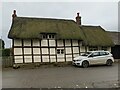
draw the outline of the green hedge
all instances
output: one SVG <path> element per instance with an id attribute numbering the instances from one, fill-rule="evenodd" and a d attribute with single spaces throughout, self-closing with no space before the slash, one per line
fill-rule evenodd
<path id="1" fill-rule="evenodd" d="M 0 50 L 0 55 L 3 56 L 10 56 L 10 49 L 8 48 L 6 49 L 4 49 Z"/>

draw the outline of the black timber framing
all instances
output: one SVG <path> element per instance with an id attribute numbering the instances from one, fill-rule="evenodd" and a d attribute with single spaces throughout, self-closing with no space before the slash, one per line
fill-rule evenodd
<path id="1" fill-rule="evenodd" d="M 49 39 L 47 39 L 48 45 L 48 52 L 49 58 L 49 62 L 51 62 L 50 57 L 50 50 Z"/>
<path id="2" fill-rule="evenodd" d="M 23 54 L 26 56 L 31 56 L 32 54 Z M 41 54 L 33 54 L 35 56 L 41 56 Z M 44 56 L 48 56 L 50 54 L 42 54 Z M 49 56 L 56 56 L 56 54 L 52 54 Z M 13 55 L 16 56 L 24 56 L 22 55 Z M 65 54 L 67 55 L 71 55 L 71 53 L 67 53 L 69 54 Z M 80 54 L 78 53 L 73 53 L 76 54 Z M 80 53 L 84 53 L 86 52 L 82 52 Z"/>
<path id="3" fill-rule="evenodd" d="M 41 48 L 39 47 L 44 48 L 48 48 L 48 46 L 32 46 L 34 48 Z M 31 46 L 25 46 L 23 47 L 26 48 L 31 48 Z M 16 48 L 21 48 L 21 46 L 13 46 Z M 63 48 L 63 46 L 57 46 L 58 49 L 59 48 Z M 52 46 L 49 48 L 55 48 L 56 46 Z M 64 46 L 66 47 L 70 47 L 71 49 L 71 46 Z M 75 46 L 73 47 L 77 47 L 79 46 Z"/>
<path id="4" fill-rule="evenodd" d="M 23 63 L 25 63 L 24 56 L 24 42 L 22 38 L 22 49 L 23 59 Z"/>
<path id="5" fill-rule="evenodd" d="M 66 63 L 66 54 L 65 43 L 65 39 L 63 39 L 64 51 L 64 57 Z"/>
<path id="6" fill-rule="evenodd" d="M 39 40 L 40 48 L 40 50 L 41 62 L 43 62 L 42 57 L 42 53 L 41 44 L 41 40 Z"/>
<path id="7" fill-rule="evenodd" d="M 81 55 L 80 50 L 80 41 L 78 39 L 78 43 L 79 55 Z"/>
<path id="8" fill-rule="evenodd" d="M 31 38 L 31 47 L 32 59 L 32 63 L 34 63 L 34 59 L 33 52 L 33 46 L 32 48 L 33 44 L 33 40 Z"/>
<path id="9" fill-rule="evenodd" d="M 71 48 L 72 56 L 72 60 L 74 58 L 73 53 L 73 46 L 72 39 L 70 40 L 71 42 Z"/>
<path id="10" fill-rule="evenodd" d="M 56 55 L 56 62 L 57 62 L 57 40 L 55 40 L 56 45 L 55 49 L 56 49 L 55 51 Z"/>
<path id="11" fill-rule="evenodd" d="M 14 39 L 12 39 L 12 54 L 13 60 L 13 64 L 15 64 L 15 60 L 14 51 Z"/>

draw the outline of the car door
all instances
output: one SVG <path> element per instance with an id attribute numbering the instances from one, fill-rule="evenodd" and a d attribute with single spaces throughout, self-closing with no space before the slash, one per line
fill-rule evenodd
<path id="1" fill-rule="evenodd" d="M 94 52 L 90 55 L 92 56 L 89 56 L 90 65 L 91 64 L 100 64 L 101 63 L 101 59 L 100 52 Z"/>
<path id="2" fill-rule="evenodd" d="M 105 64 L 107 60 L 108 54 L 107 52 L 100 52 L 101 59 L 100 62 L 101 64 Z"/>

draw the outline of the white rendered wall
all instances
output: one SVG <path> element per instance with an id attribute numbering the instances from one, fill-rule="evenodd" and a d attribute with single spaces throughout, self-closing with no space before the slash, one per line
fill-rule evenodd
<path id="1" fill-rule="evenodd" d="M 41 62 L 41 56 L 33 56 L 34 60 L 34 62 Z"/>
<path id="2" fill-rule="evenodd" d="M 33 49 L 29 48 L 24 48 L 24 55 L 27 54 L 28 54 L 32 55 L 32 51 L 31 50 Z"/>
<path id="3" fill-rule="evenodd" d="M 72 54 L 71 47 L 67 47 L 65 48 L 66 54 Z"/>
<path id="4" fill-rule="evenodd" d="M 81 46 L 80 48 L 80 52 L 85 52 L 85 46 Z"/>
<path id="5" fill-rule="evenodd" d="M 24 46 L 31 46 L 31 40 L 23 40 Z"/>
<path id="6" fill-rule="evenodd" d="M 111 47 L 108 47 L 107 50 L 111 52 Z"/>
<path id="7" fill-rule="evenodd" d="M 71 46 L 71 41 L 69 40 L 65 40 L 65 46 Z"/>
<path id="8" fill-rule="evenodd" d="M 73 50 L 73 57 L 79 56 L 79 47 L 77 47 L 78 45 L 78 40 L 73 40 L 72 43 L 73 41 L 72 46 L 73 46 L 71 49 L 71 40 L 65 40 L 65 48 L 64 45 L 63 40 L 58 40 L 57 42 L 57 48 L 56 46 L 56 41 L 54 40 L 49 40 L 49 47 L 50 47 L 48 50 L 48 40 L 43 40 L 33 39 L 32 43 L 33 42 L 31 45 L 31 40 L 23 40 L 24 44 L 24 46 L 28 46 L 23 48 L 24 50 L 24 57 L 25 63 L 32 63 L 32 48 L 30 48 L 32 44 L 33 46 L 33 56 L 34 62 L 41 62 L 41 51 L 42 53 L 42 61 L 45 62 L 56 62 L 56 55 L 57 55 L 57 62 L 65 62 L 65 54 L 69 54 L 67 55 L 66 56 L 66 61 L 72 61 L 72 48 Z M 15 56 L 15 62 L 18 63 L 23 63 L 23 56 Z M 14 48 L 14 54 L 18 55 L 22 55 L 22 48 Z M 20 40 L 14 40 L 15 45 L 18 46 L 22 45 L 22 41 Z M 57 54 L 55 53 L 57 52 L 56 48 L 59 49 L 64 49 L 64 54 Z M 84 46 L 80 46 L 80 52 L 85 52 L 85 48 Z M 45 48 L 41 48 L 40 50 L 40 40 L 41 42 L 41 47 L 43 47 Z M 49 59 L 50 57 L 50 61 Z"/>
<path id="9" fill-rule="evenodd" d="M 56 62 L 56 56 L 50 56 L 50 61 L 52 62 Z"/>
<path id="10" fill-rule="evenodd" d="M 66 55 L 66 61 L 72 61 L 72 55 Z"/>
<path id="11" fill-rule="evenodd" d="M 73 45 L 74 46 L 78 46 L 78 40 L 74 40 L 72 41 Z"/>
<path id="12" fill-rule="evenodd" d="M 14 39 L 14 46 L 22 46 L 22 40 L 18 39 Z"/>
<path id="13" fill-rule="evenodd" d="M 23 63 L 23 56 L 15 56 L 14 59 L 15 59 L 15 63 Z"/>
<path id="14" fill-rule="evenodd" d="M 43 63 L 44 62 L 49 62 L 49 56 L 42 56 Z"/>
<path id="15" fill-rule="evenodd" d="M 24 56 L 24 59 L 25 63 L 32 63 L 32 56 Z"/>
<path id="16" fill-rule="evenodd" d="M 22 48 L 14 48 L 14 55 L 22 55 L 23 53 L 22 52 Z"/>
<path id="17" fill-rule="evenodd" d="M 49 46 L 56 46 L 55 40 L 49 40 Z"/>
<path id="18" fill-rule="evenodd" d="M 63 46 L 63 40 L 58 40 L 57 42 L 57 46 Z"/>
<path id="19" fill-rule="evenodd" d="M 33 42 L 33 46 L 40 46 L 40 40 L 36 39 L 34 39 Z"/>
<path id="20" fill-rule="evenodd" d="M 42 40 L 41 42 L 41 46 L 48 46 L 48 41 L 46 40 Z"/>
<path id="21" fill-rule="evenodd" d="M 33 54 L 40 54 L 40 48 L 33 48 Z"/>
<path id="22" fill-rule="evenodd" d="M 50 48 L 50 55 L 53 54 L 54 54 L 55 56 L 56 52 L 55 48 Z"/>

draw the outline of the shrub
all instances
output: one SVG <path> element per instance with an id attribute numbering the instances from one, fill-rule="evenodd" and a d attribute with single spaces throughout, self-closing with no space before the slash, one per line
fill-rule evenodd
<path id="1" fill-rule="evenodd" d="M 0 50 L 1 53 L 2 51 L 2 56 L 10 56 L 10 49 L 8 48 L 6 49 L 4 49 Z"/>

